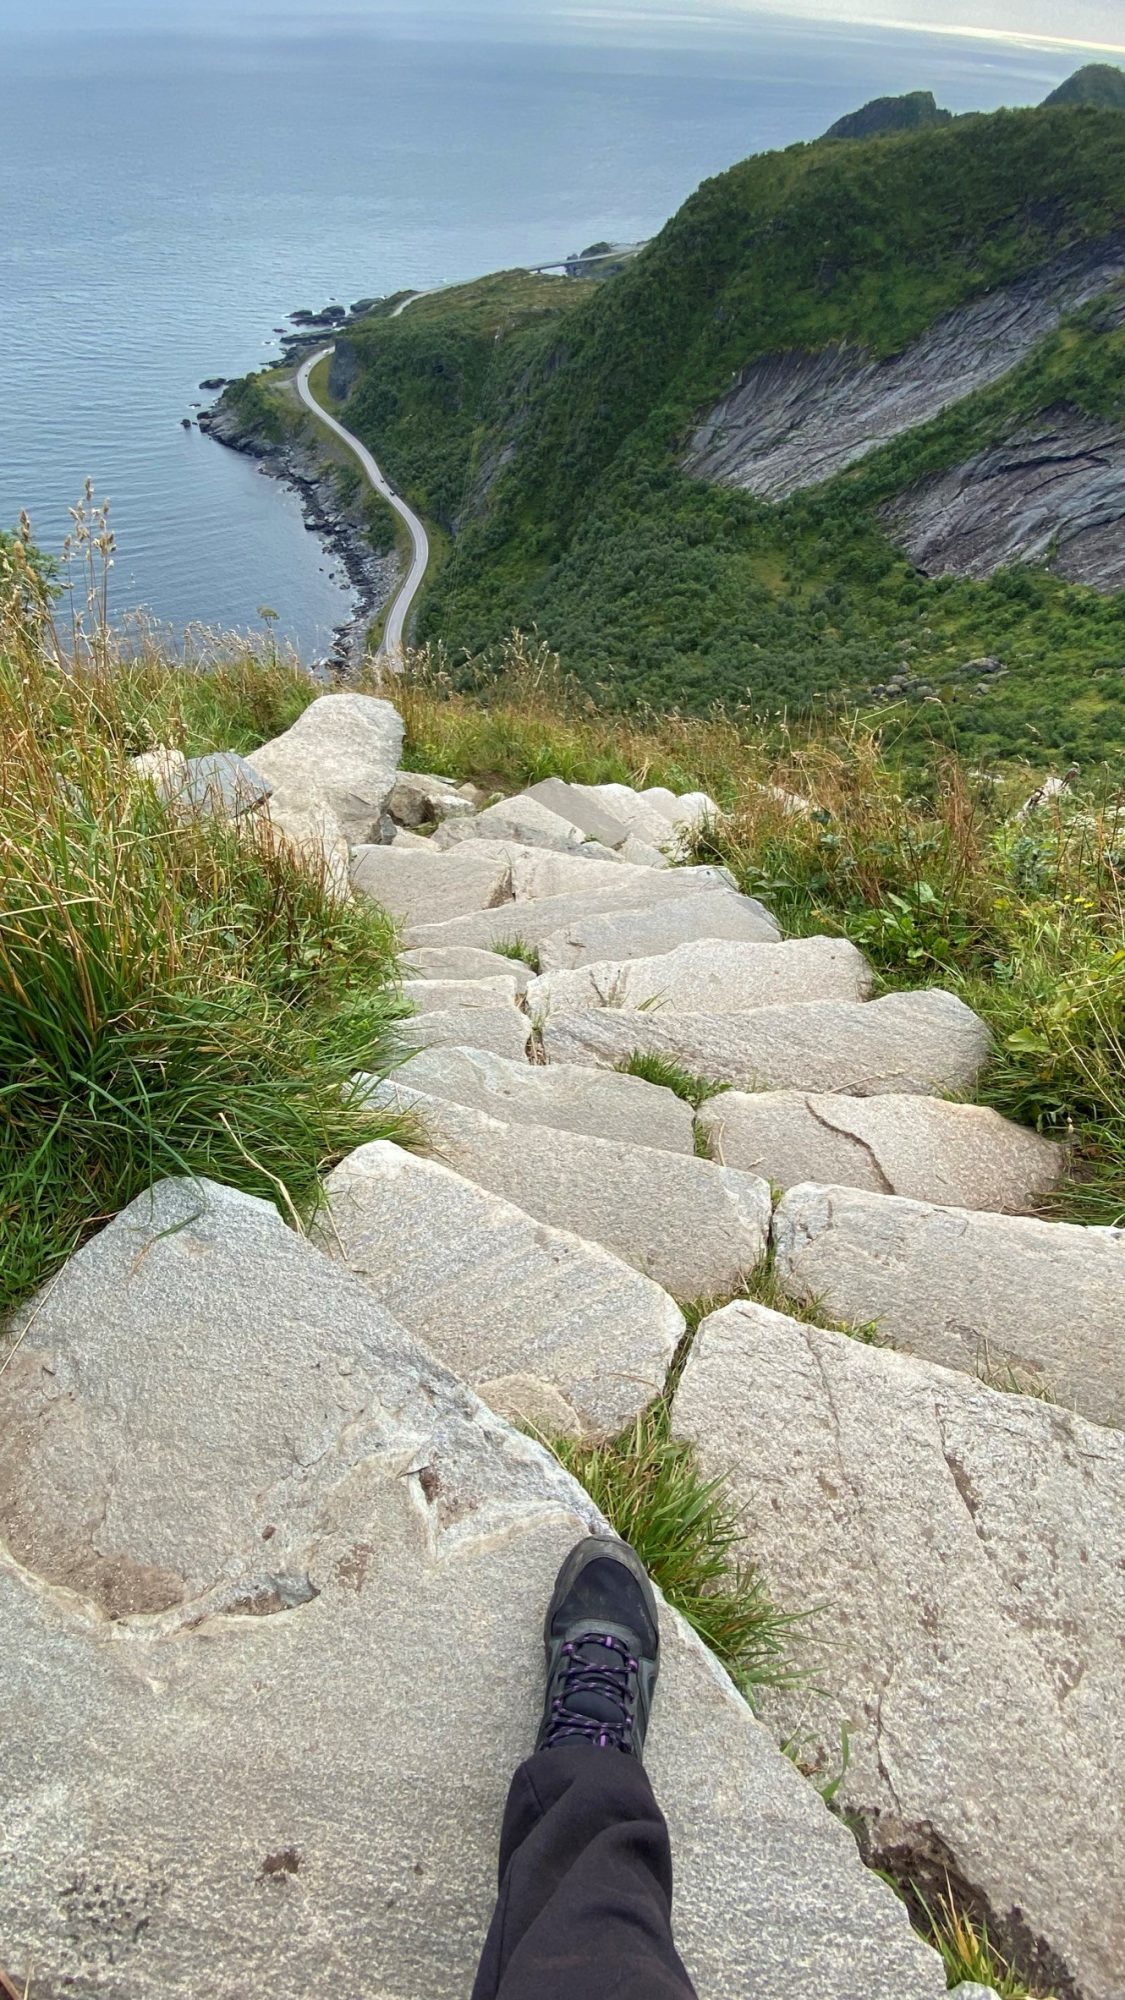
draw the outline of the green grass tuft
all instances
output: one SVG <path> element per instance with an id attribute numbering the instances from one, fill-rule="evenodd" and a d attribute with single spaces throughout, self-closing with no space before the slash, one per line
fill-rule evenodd
<path id="1" fill-rule="evenodd" d="M 630 1075 L 670 1090 L 697 1111 L 703 1103 L 728 1090 L 730 1086 L 726 1083 L 700 1076 L 658 1054 L 637 1050 L 615 1067 L 620 1073 Z"/>
<path id="2" fill-rule="evenodd" d="M 537 946 L 516 936 L 511 938 L 494 942 L 490 948 L 496 953 L 527 966 L 537 975 L 541 972 L 540 954 Z"/>

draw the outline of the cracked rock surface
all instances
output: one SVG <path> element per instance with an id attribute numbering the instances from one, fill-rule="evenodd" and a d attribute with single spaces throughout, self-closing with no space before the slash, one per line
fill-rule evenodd
<path id="1" fill-rule="evenodd" d="M 1125 1231 L 939 1206 L 844 1187 L 800 1184 L 784 1194 L 772 1221 L 777 1274 L 790 1297 L 822 1301 L 826 1315 L 849 1323 L 874 1321 L 892 1344 L 933 1362 L 1045 1393 L 1099 1423 L 1125 1425 Z"/>
<path id="2" fill-rule="evenodd" d="M 674 1429 L 697 1444 L 706 1472 L 731 1472 L 736 1500 L 745 1508 L 744 1543 L 784 1607 L 816 1610 L 808 1635 L 815 1662 L 809 1686 L 765 1697 L 770 1726 L 826 1775 L 839 1771 L 841 1726 L 850 1730 L 850 1758 L 837 1803 L 863 1820 L 872 1854 L 942 1885 L 944 1868 L 985 1895 L 993 1939 L 1019 1951 L 1050 1993 L 1118 2000 L 1125 1963 L 1125 1840 L 1120 1779 L 1125 1747 L 1125 1575 L 1119 1530 L 1125 1507 L 1125 1437 L 1032 1399 L 998 1393 L 960 1375 L 802 1324 L 754 1304 L 735 1304 L 703 1323 L 675 1399 Z"/>
<path id="3" fill-rule="evenodd" d="M 561 1557 L 598 1518 L 587 1498 L 546 1453 L 486 1409 L 344 1270 L 289 1232 L 269 1205 L 219 1187 L 171 1183 L 135 1203 L 72 1261 L 40 1306 L 0 1385 L 0 1728 L 5 1778 L 0 1844 L 0 1935 L 11 1976 L 33 1969 L 35 2000 L 238 2000 L 267 1992 L 273 2000 L 465 2000 L 494 1898 L 497 1835 L 509 1777 L 532 1741 L 541 1689 L 541 1614 Z M 677 1865 L 677 1937 L 703 2000 L 942 2000 L 941 1961 L 909 1929 L 905 1913 L 679 1619 L 663 1611 L 664 1669 L 650 1736 L 652 1776 L 669 1812 Z"/>

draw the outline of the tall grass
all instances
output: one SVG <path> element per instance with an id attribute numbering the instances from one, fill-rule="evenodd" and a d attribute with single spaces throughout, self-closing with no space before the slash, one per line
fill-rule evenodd
<path id="1" fill-rule="evenodd" d="M 322 879 L 280 845 L 267 822 L 229 823 L 171 814 L 132 773 L 128 758 L 136 738 L 121 726 L 139 687 L 162 718 L 185 713 L 180 671 L 150 658 L 123 685 L 105 635 L 61 634 L 47 598 L 17 546 L 0 577 L 0 1312 L 9 1311 L 84 1238 L 155 1179 L 168 1174 L 206 1174 L 274 1200 L 292 1219 L 316 1201 L 319 1168 L 388 1129 L 386 1120 L 346 1100 L 343 1087 L 356 1068 L 380 1070 L 393 1058 L 397 1001 L 394 928 L 375 908 L 335 904 Z"/>
<path id="2" fill-rule="evenodd" d="M 571 683 L 547 649 L 518 638 L 479 668 L 479 684 L 457 687 L 441 657 L 424 654 L 412 661 L 402 684 L 408 758 L 420 766 L 513 789 L 551 772 L 582 782 L 620 781 L 709 791 L 725 817 L 700 835 L 692 858 L 729 864 L 743 889 L 770 904 L 788 935 L 845 934 L 866 952 L 887 988 L 941 984 L 960 994 L 993 1030 L 996 1057 L 978 1093 L 981 1101 L 1072 1146 L 1073 1174 L 1050 1208 L 1059 1217 L 1109 1224 L 1125 1219 L 1125 771 L 1103 767 L 1067 794 L 1021 817 L 1021 809 L 1047 772 L 1020 765 L 982 772 L 936 741 L 925 767 L 900 759 L 896 745 L 853 717 L 830 714 L 766 730 L 749 717 L 606 713 Z"/>

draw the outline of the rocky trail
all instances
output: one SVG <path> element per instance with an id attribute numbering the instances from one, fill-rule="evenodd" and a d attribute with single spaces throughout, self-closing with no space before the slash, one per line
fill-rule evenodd
<path id="1" fill-rule="evenodd" d="M 223 779 L 226 809 L 263 808 L 336 888 L 387 906 L 403 928 L 407 1059 L 389 1078 L 357 1077 L 355 1088 L 412 1120 L 413 1145 L 368 1144 L 330 1171 L 314 1232 L 302 1238 L 268 1204 L 211 1184 L 163 1181 L 84 1247 L 21 1320 L 0 1380 L 0 1648 L 6 1808 L 0 1832 L 0 1937 L 15 1974 L 34 1964 L 36 1997 L 370 1993 L 391 2000 L 464 2000 L 489 1914 L 503 1793 L 534 1729 L 542 1606 L 562 1553 L 598 1513 L 533 1435 L 611 1439 L 672 1383 L 671 1424 L 742 1505 L 745 1548 L 779 1606 L 805 1618 L 803 1679 L 749 1707 L 693 1631 L 670 1609 L 648 1761 L 673 1831 L 678 1942 L 703 2000 L 940 2000 L 945 1970 L 873 1867 L 963 1891 L 999 1943 L 1060 2000 L 1119 2000 L 1125 1985 L 1125 1565 L 1125 1232 L 1044 1221 L 1036 1211 L 1067 1169 L 1062 1150 L 970 1101 L 991 1052 L 985 1026 L 953 993 L 877 993 L 864 957 L 840 938 L 791 939 L 721 868 L 678 865 L 683 838 L 716 810 L 704 796 L 548 781 L 492 806 L 449 781 L 401 771 L 402 723 L 389 702 L 334 693 Z M 745 1295 L 768 1258 L 789 1313 Z"/>

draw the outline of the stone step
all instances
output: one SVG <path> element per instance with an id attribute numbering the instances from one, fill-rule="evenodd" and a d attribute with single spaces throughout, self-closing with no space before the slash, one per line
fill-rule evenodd
<path id="1" fill-rule="evenodd" d="M 269 1205 L 204 1183 L 145 1196 L 88 1244 L 46 1295 L 0 1383 L 0 1719 L 8 1848 L 0 1878 L 0 1926 L 7 1968 L 46 1994 L 85 1990 L 97 1964 L 127 2000 L 242 2000 L 251 1992 L 288 2000 L 356 1987 L 355 1967 L 371 1967 L 386 1994 L 465 2000 L 494 1901 L 498 1833 L 509 1777 L 529 1749 L 541 1690 L 543 1613 L 559 1564 L 578 1536 L 602 1524 L 589 1500 L 546 1453 L 486 1409 L 346 1272 L 284 1226 Z M 645 1760 L 669 1818 L 678 1878 L 677 1941 L 702 2000 L 794 1993 L 810 2000 L 943 2000 L 944 1974 L 891 1892 L 861 1864 L 853 1839 L 772 1742 L 682 1620 L 662 1609 L 663 1665 Z"/>
<path id="2" fill-rule="evenodd" d="M 893 1344 L 929 1360 L 1003 1383 L 1026 1383 L 1099 1423 L 1125 1425 L 1125 1232 L 938 1206 L 844 1187 L 804 1184 L 783 1195 L 774 1220 L 777 1275 L 792 1297 L 822 1301 L 826 1315 L 848 1322 L 873 1320 Z"/>
<path id="3" fill-rule="evenodd" d="M 542 970 L 598 959 L 649 956 L 699 938 L 728 937 L 763 943 L 778 939 L 776 924 L 759 903 L 723 887 L 703 889 L 689 885 L 688 893 L 661 893 L 659 885 L 688 871 L 672 870 L 666 875 L 652 871 L 643 903 L 633 888 L 603 889 L 490 908 L 438 922 L 414 921 L 407 934 L 407 946 L 432 948 L 466 944 L 485 949 L 515 940 L 538 947 Z"/>
<path id="4" fill-rule="evenodd" d="M 526 797 L 535 800 L 567 822 L 576 826 L 587 836 L 612 849 L 620 848 L 629 837 L 631 829 L 628 824 L 588 790 L 553 777 L 538 782 L 527 788 Z"/>
<path id="5" fill-rule="evenodd" d="M 501 1058 L 473 1048 L 445 1047 L 424 1051 L 403 1065 L 385 1085 L 374 1078 L 360 1080 L 377 1101 L 392 1103 L 401 1086 L 478 1110 L 505 1122 L 540 1126 L 690 1155 L 695 1153 L 693 1110 L 669 1090 L 624 1074 L 571 1067 L 549 1068 Z"/>
<path id="6" fill-rule="evenodd" d="M 491 1004 L 484 1006 L 464 1003 L 456 1006 L 436 1007 L 397 1024 L 396 1032 L 403 1048 L 412 1052 L 448 1047 L 469 1047 L 517 1062 L 529 1060 L 533 1030 L 531 1017 L 515 1006 Z"/>
<path id="7" fill-rule="evenodd" d="M 515 1008 L 520 989 L 515 976 L 506 973 L 479 979 L 403 979 L 401 993 L 419 1015 L 454 1009 Z"/>
<path id="8" fill-rule="evenodd" d="M 327 1209 L 315 1239 L 366 1284 L 387 1310 L 505 1417 L 533 1425 L 547 1435 L 615 1436 L 660 1392 L 684 1327 L 683 1317 L 666 1292 L 613 1254 L 568 1232 L 547 1227 L 516 1206 L 431 1160 L 417 1158 L 389 1143 L 359 1148 L 326 1178 Z"/>
<path id="9" fill-rule="evenodd" d="M 476 809 L 471 799 L 459 790 L 454 782 L 433 774 L 417 773 L 400 770 L 387 803 L 387 812 L 400 827 L 411 828 L 448 819 L 474 817 Z"/>
<path id="10" fill-rule="evenodd" d="M 935 1203 L 1016 1213 L 1024 1212 L 1058 1184 L 1066 1169 L 1066 1150 L 988 1109 L 916 1095 L 888 1094 L 864 1098 L 783 1090 L 750 1094 L 728 1091 L 705 1102 L 698 1119 L 710 1142 L 713 1159 L 761 1175 L 785 1190 L 803 1181 L 838 1184 Z"/>
<path id="11" fill-rule="evenodd" d="M 675 1014 L 658 1010 L 629 1012 L 609 1008 L 549 1016 L 542 1031 L 548 1061 L 616 1067 L 637 1051 L 659 1055 L 701 1076 L 750 1090 L 794 1089 L 863 1095 L 970 1090 L 990 1053 L 990 1034 L 978 1017 L 955 996 L 939 989 L 892 994 L 868 1003 L 833 1001 L 761 1008 L 749 1014 Z"/>
<path id="12" fill-rule="evenodd" d="M 699 940 L 652 957 L 597 962 L 574 968 L 553 970 L 535 979 L 528 990 L 528 1004 L 534 1016 L 608 1008 L 678 1013 L 740 1013 L 764 1006 L 835 999 L 860 1000 L 870 997 L 875 981 L 865 958 L 850 942 L 828 936 L 764 944 L 722 940 Z"/>
<path id="13" fill-rule="evenodd" d="M 944 1869 L 977 1892 L 987 1910 L 990 1941 L 1020 1958 L 1039 1992 L 1119 2000 L 1125 1963 L 1125 1848 L 1117 1834 L 1125 1740 L 1125 1569 L 1120 1558 L 1125 1501 L 1125 1438 L 1034 1400 L 990 1391 L 962 1375 L 871 1347 L 749 1304 L 734 1304 L 701 1326 L 675 1399 L 674 1431 L 697 1445 L 705 1473 L 729 1477 L 744 1526 L 744 1550 L 783 1609 L 819 1608 L 807 1630 L 809 1686 L 763 1696 L 762 1714 L 779 1742 L 794 1740 L 825 1777 L 839 1771 L 842 1729 L 851 1749 L 835 1807 L 862 1826 L 874 1860 L 944 1892 Z"/>
<path id="14" fill-rule="evenodd" d="M 729 1294 L 760 1261 L 768 1245 L 771 1203 L 767 1183 L 699 1158 L 523 1123 L 511 1123 L 437 1097 L 427 1097 L 395 1082 L 399 1103 L 418 1112 L 426 1151 L 462 1175 L 523 1208 L 543 1222 L 600 1244 L 654 1280 L 681 1302 Z"/>
<path id="15" fill-rule="evenodd" d="M 401 961 L 404 977 L 438 981 L 514 977 L 521 992 L 525 991 L 533 976 L 531 968 L 518 959 L 472 947 L 449 947 L 433 950 L 421 949 L 412 951 Z"/>
<path id="16" fill-rule="evenodd" d="M 352 857 L 352 882 L 354 890 L 379 904 L 405 925 L 432 924 L 463 916 L 467 912 L 484 911 L 511 901 L 510 865 L 505 857 L 436 853 L 430 842 L 425 850 L 396 843 L 392 845 L 358 845 Z"/>
<path id="17" fill-rule="evenodd" d="M 683 826 L 676 823 L 661 794 L 659 799 L 641 794 L 624 785 L 611 783 L 592 786 L 574 785 L 568 788 L 625 825 L 633 837 L 660 848 L 675 852 Z M 683 808 L 686 824 L 693 825 L 698 802 L 704 795 L 692 795 Z"/>
<path id="18" fill-rule="evenodd" d="M 347 840 L 353 844 L 379 840 L 383 812 L 395 782 L 404 734 L 402 719 L 391 703 L 351 691 L 318 696 L 287 731 L 253 751 L 252 769 L 273 788 L 275 808 L 286 811 L 320 805 L 333 812 Z"/>
<path id="19" fill-rule="evenodd" d="M 539 849 L 519 849 L 512 861 L 512 894 L 518 903 L 574 893 L 585 894 L 603 888 L 619 895 L 632 888 L 638 901 L 655 902 L 691 891 L 698 892 L 720 887 L 735 889 L 734 877 L 714 867 L 654 870 L 650 865 L 635 866 L 615 856 L 607 860 L 592 858 L 586 853 L 554 853 Z"/>
<path id="20" fill-rule="evenodd" d="M 428 843 L 433 852 L 481 855 L 508 860 L 509 865 L 517 856 L 534 856 L 576 861 L 599 861 L 610 866 L 621 863 L 624 854 L 592 840 L 583 840 L 580 845 L 570 841 L 554 841 L 534 828 L 522 833 L 506 832 L 500 822 L 491 825 L 484 824 L 482 816 L 439 830 Z"/>
<path id="21" fill-rule="evenodd" d="M 467 840 L 488 839 L 515 840 L 526 845 L 548 850 L 571 851 L 591 839 L 583 827 L 561 816 L 525 792 L 487 807 L 472 819 L 445 826 L 434 837 L 439 846 L 450 851 Z M 619 843 L 616 837 L 611 843 L 597 842 L 608 855 Z M 615 832 L 624 838 L 627 830 L 619 827 Z"/>

